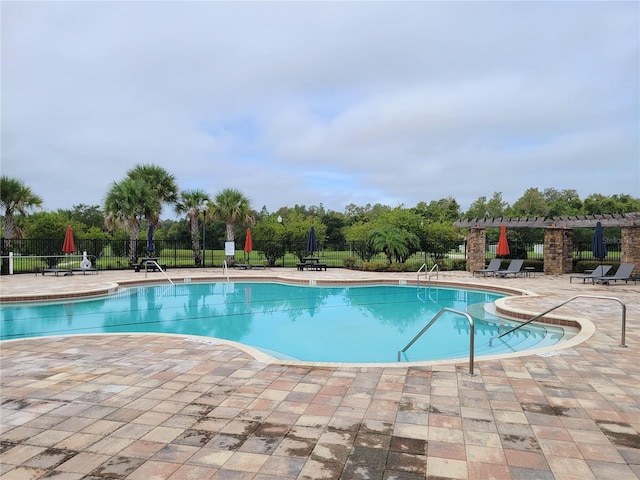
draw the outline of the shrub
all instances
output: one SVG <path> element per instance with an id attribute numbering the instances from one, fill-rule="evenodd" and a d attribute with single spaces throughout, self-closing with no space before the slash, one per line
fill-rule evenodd
<path id="1" fill-rule="evenodd" d="M 523 268 L 526 267 L 533 267 L 536 271 L 540 271 L 540 272 L 544 271 L 544 261 L 540 260 L 525 260 L 523 264 Z"/>
<path id="2" fill-rule="evenodd" d="M 346 257 L 342 259 L 343 267 L 346 268 L 351 269 L 355 269 L 357 264 L 357 261 L 355 257 Z"/>
<path id="3" fill-rule="evenodd" d="M 451 270 L 456 271 L 462 271 L 466 270 L 466 265 L 467 263 L 465 259 L 455 259 L 450 262 L 450 266 Z M 444 263 L 439 263 L 439 268 L 442 270 L 448 270 L 446 263 L 442 262 Z"/>
<path id="4" fill-rule="evenodd" d="M 398 262 L 388 265 L 387 271 L 392 272 L 411 272 L 416 270 L 417 269 L 413 266 L 409 264 L 405 263 L 396 263 Z"/>
<path id="5" fill-rule="evenodd" d="M 574 266 L 573 271 L 577 273 L 583 273 L 587 270 L 594 270 L 598 267 L 603 263 L 605 263 L 608 265 L 615 264 L 618 262 L 601 262 L 598 260 L 584 260 L 580 261 L 577 261 Z M 614 268 L 618 268 L 615 265 Z"/>
<path id="6" fill-rule="evenodd" d="M 376 271 L 378 272 L 382 271 L 386 271 L 388 268 L 388 264 L 385 262 L 363 262 L 362 265 L 362 270 L 369 271 Z"/>

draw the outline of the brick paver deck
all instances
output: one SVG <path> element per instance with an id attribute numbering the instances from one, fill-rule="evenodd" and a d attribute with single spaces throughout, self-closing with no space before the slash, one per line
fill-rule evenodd
<path id="1" fill-rule="evenodd" d="M 573 347 L 500 359 L 476 359 L 475 376 L 468 375 L 468 362 L 435 364 L 364 366 L 285 364 L 251 356 L 249 352 L 224 342 L 180 336 L 127 334 L 56 337 L 1 342 L 0 479 L 219 479 L 359 479 L 386 480 L 505 479 L 620 480 L 640 478 L 640 285 L 570 285 L 568 276 L 500 279 L 475 277 L 463 272 L 441 272 L 437 281 L 523 289 L 536 295 L 514 296 L 502 302 L 502 309 L 536 314 L 577 294 L 617 297 L 627 305 L 626 346 L 621 348 L 621 306 L 615 301 L 581 299 L 556 311 L 557 315 L 590 321 L 596 326 L 593 335 Z M 108 290 L 116 285 L 145 278 L 144 272 L 123 271 L 68 277 L 0 276 L 1 298 L 5 302 L 13 298 Z M 270 269 L 229 273 L 236 279 L 284 277 L 297 282 L 388 279 L 414 281 L 415 274 L 369 274 L 338 269 L 320 272 Z M 169 270 L 173 279 L 226 278 L 222 270 Z M 149 273 L 147 279 L 163 281 L 162 273 Z"/>

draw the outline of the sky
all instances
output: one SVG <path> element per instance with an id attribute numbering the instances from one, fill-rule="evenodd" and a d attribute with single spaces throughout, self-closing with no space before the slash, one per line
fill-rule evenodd
<path id="1" fill-rule="evenodd" d="M 1 8 L 1 174 L 21 180 L 43 199 L 44 210 L 70 209 L 75 205 L 103 205 L 107 191 L 137 164 L 156 164 L 174 175 L 181 190 L 201 189 L 213 197 L 227 187 L 241 190 L 256 210 L 307 205 L 343 212 L 348 204 L 410 207 L 453 196 L 465 212 L 476 199 L 498 193 L 511 205 L 530 188 L 576 189 L 581 199 L 595 193 L 640 195 L 640 3 L 636 1 L 462 2 L 216 2 L 146 1 L 124 2 L 2 1 Z"/>

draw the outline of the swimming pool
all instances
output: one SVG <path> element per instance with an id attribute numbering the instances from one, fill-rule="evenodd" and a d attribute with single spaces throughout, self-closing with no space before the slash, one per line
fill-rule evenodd
<path id="1" fill-rule="evenodd" d="M 257 348 L 277 358 L 322 362 L 372 363 L 397 362 L 397 353 L 444 307 L 470 313 L 475 320 L 475 356 L 499 354 L 555 344 L 563 339 L 564 329 L 547 325 L 530 325 L 498 340 L 496 336 L 513 324 L 489 313 L 486 307 L 502 296 L 497 293 L 454 288 L 391 285 L 345 286 L 313 286 L 263 282 L 216 282 L 136 287 L 124 289 L 115 295 L 88 300 L 41 304 L 3 305 L 0 309 L 0 339 L 4 340 L 38 336 L 130 332 L 186 334 L 232 340 Z M 401 361 L 418 361 L 469 357 L 469 323 L 463 316 L 445 313 L 403 356 Z"/>

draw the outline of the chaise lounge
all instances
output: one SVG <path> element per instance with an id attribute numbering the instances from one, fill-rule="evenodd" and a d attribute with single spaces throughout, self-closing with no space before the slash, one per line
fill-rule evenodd
<path id="1" fill-rule="evenodd" d="M 632 277 L 632 273 L 635 267 L 635 263 L 622 263 L 614 274 L 609 276 L 605 275 L 595 278 L 594 281 L 603 284 L 609 285 L 611 281 L 616 282 L 619 280 L 627 282 L 632 281 L 636 282 L 636 278 Z"/>
<path id="2" fill-rule="evenodd" d="M 90 267 L 84 267 L 80 266 L 82 267 L 72 268 L 71 271 L 74 272 L 79 272 L 85 274 L 89 272 L 90 273 L 96 274 L 98 273 L 98 269 L 94 267 L 88 266 Z"/>
<path id="3" fill-rule="evenodd" d="M 63 276 L 68 276 L 73 275 L 72 270 L 71 268 L 62 269 L 56 268 L 47 268 L 42 270 L 42 275 L 51 274 L 58 276 L 63 273 Z"/>
<path id="4" fill-rule="evenodd" d="M 570 284 L 574 278 L 581 279 L 585 284 L 587 280 L 591 280 L 591 283 L 594 283 L 597 278 L 605 276 L 612 267 L 609 265 L 600 265 L 589 274 L 585 274 L 571 275 L 570 278 Z"/>
<path id="5" fill-rule="evenodd" d="M 492 274 L 493 275 L 500 270 L 501 263 L 501 259 L 495 258 L 490 261 L 490 262 L 485 268 L 477 270 L 474 270 L 472 273 L 474 277 L 476 273 L 482 273 L 484 277 L 488 274 Z"/>
<path id="6" fill-rule="evenodd" d="M 521 275 L 525 273 L 521 270 L 524 262 L 524 260 L 520 259 L 513 259 L 510 263 L 506 269 L 498 271 L 494 274 L 503 278 L 507 277 L 509 275 Z"/>

